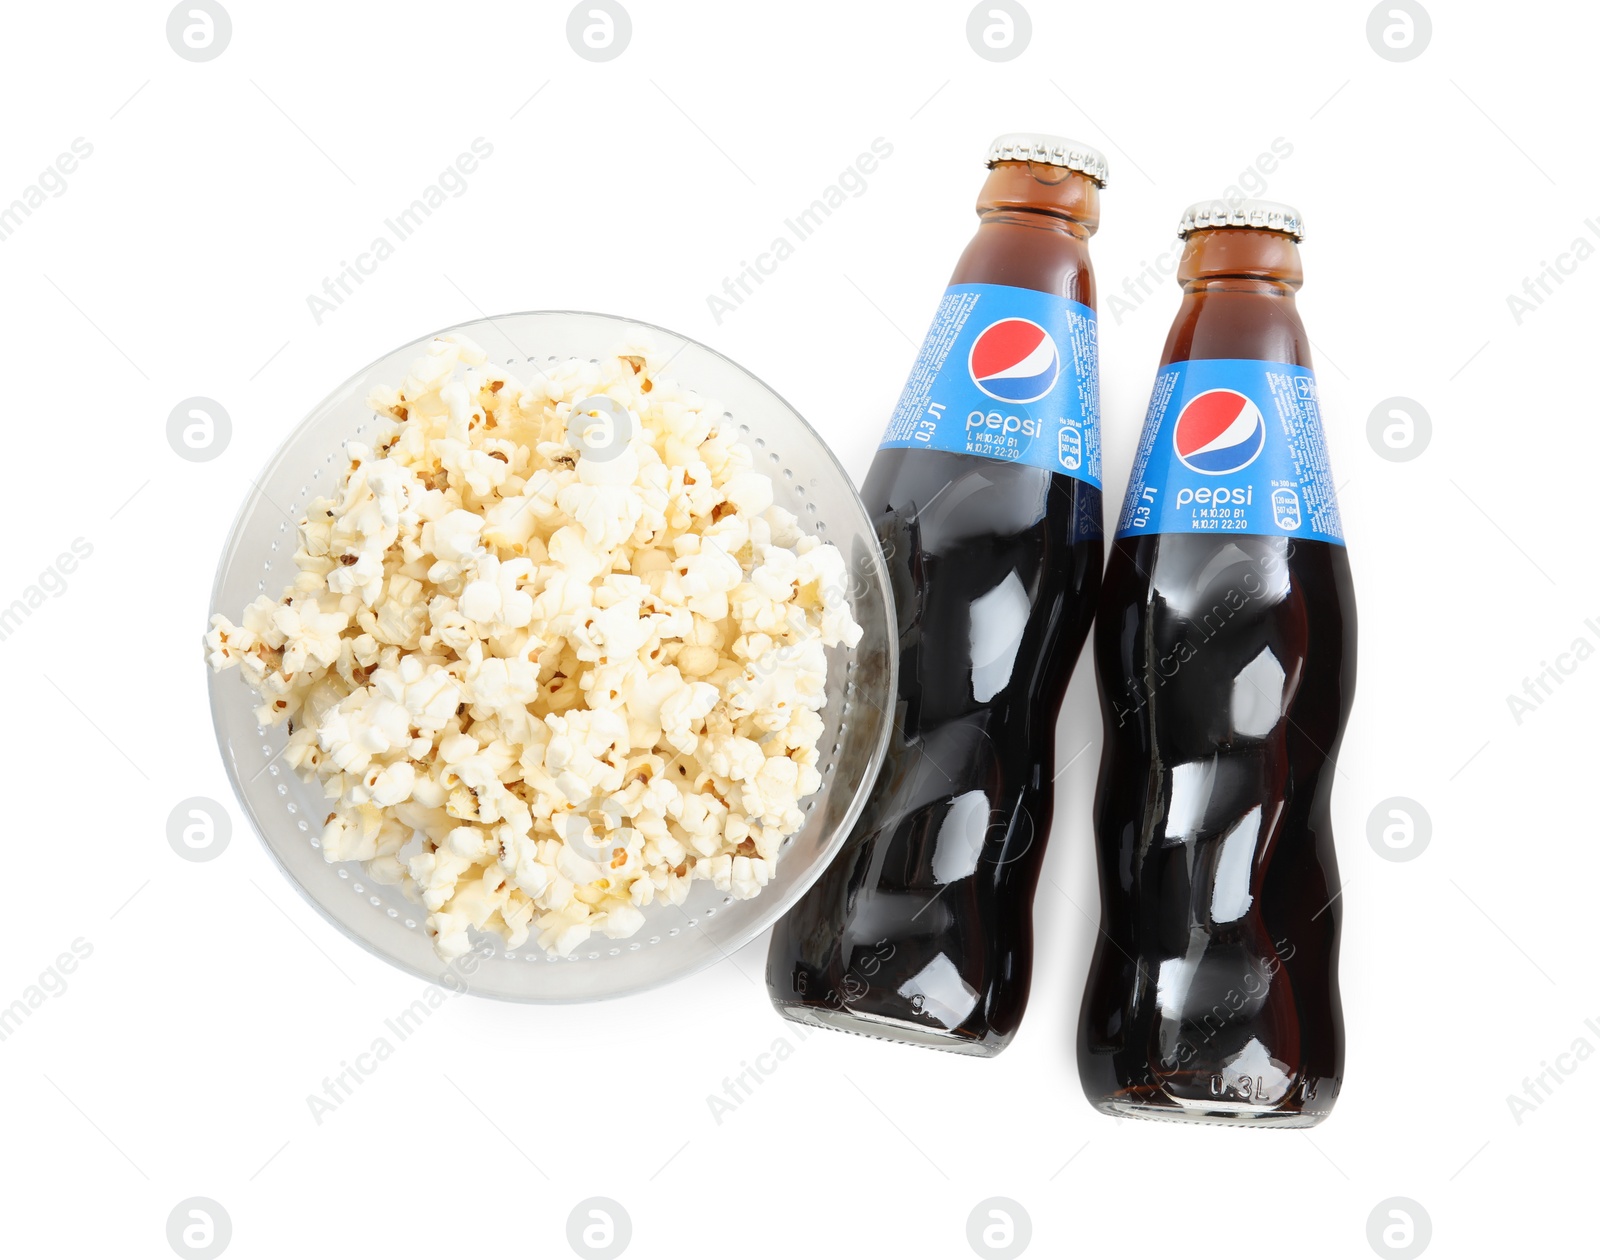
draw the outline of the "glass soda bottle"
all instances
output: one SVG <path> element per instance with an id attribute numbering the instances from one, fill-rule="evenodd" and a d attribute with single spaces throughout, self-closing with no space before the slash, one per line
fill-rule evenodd
<path id="1" fill-rule="evenodd" d="M 1002 135 L 989 150 L 989 173 L 977 199 L 978 229 L 956 267 L 862 489 L 891 572 L 898 621 L 899 669 L 892 741 L 871 798 L 833 864 L 774 930 L 766 973 L 772 1001 L 788 1019 L 987 1057 L 1008 1045 L 1025 1010 L 1032 965 L 1032 902 L 1051 820 L 1055 722 L 1071 672 L 1089 629 L 1103 566 L 1095 294 L 1087 244 L 1097 225 L 1106 164 L 1099 152 L 1059 136 Z"/>
<path id="2" fill-rule="evenodd" d="M 1078 1057 L 1083 1089 L 1097 1109 L 1113 1115 L 1289 1127 L 1314 1125 L 1330 1111 L 1342 1081 L 1343 1029 L 1336 974 L 1341 908 L 1329 808 L 1336 757 L 1355 689 L 1356 629 L 1352 578 L 1328 461 L 1310 352 L 1294 296 L 1302 284 L 1300 215 L 1286 205 L 1248 202 L 1191 207 L 1180 222 L 1182 303 L 1163 352 L 1100 596 L 1094 648 L 1105 736 L 1095 807 L 1102 921 L 1079 1020 Z"/>

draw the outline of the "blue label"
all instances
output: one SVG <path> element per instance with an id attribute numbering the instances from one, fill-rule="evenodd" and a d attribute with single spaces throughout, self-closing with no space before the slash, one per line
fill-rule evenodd
<path id="1" fill-rule="evenodd" d="M 1164 533 L 1214 532 L 1294 537 L 1345 544 L 1325 444 L 1314 374 L 1306 368 L 1284 363 L 1238 359 L 1180 361 L 1163 368 L 1157 376 L 1116 537 Z"/>
<path id="2" fill-rule="evenodd" d="M 1053 294 L 1001 285 L 959 284 L 947 288 L 882 441 L 881 448 L 929 449 L 1022 463 L 1101 485 L 1096 314 L 1091 308 Z"/>

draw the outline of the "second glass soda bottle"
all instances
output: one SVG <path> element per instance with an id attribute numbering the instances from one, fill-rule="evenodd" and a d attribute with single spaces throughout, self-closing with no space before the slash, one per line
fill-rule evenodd
<path id="1" fill-rule="evenodd" d="M 1032 964 L 1032 902 L 1051 821 L 1055 722 L 1071 672 L 1090 626 L 1103 563 L 1095 296 L 1087 244 L 1097 225 L 1105 159 L 1087 146 L 1048 135 L 1006 135 L 995 141 L 977 207 L 981 226 L 957 265 L 862 490 L 889 564 L 898 615 L 899 683 L 891 745 L 868 805 L 830 868 L 775 929 L 766 973 L 773 1002 L 787 1018 L 894 1040 L 993 1056 L 1012 1040 L 1026 1005 Z"/>
<path id="2" fill-rule="evenodd" d="M 1094 652 L 1105 723 L 1095 812 L 1103 918 L 1079 1021 L 1078 1058 L 1084 1090 L 1097 1109 L 1115 1115 L 1289 1127 L 1313 1125 L 1330 1111 L 1341 1082 L 1344 1041 L 1336 970 L 1341 908 L 1330 815 L 1335 763 L 1355 685 L 1355 610 L 1351 573 L 1324 442 L 1316 379 L 1294 295 L 1302 284 L 1299 214 L 1274 202 L 1191 206 L 1180 225 L 1182 303 L 1164 349 L 1101 593 Z"/>

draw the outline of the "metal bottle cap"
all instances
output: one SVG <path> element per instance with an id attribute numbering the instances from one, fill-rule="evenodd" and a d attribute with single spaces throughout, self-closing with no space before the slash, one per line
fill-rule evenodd
<path id="1" fill-rule="evenodd" d="M 1107 184 L 1107 166 L 1105 156 L 1093 148 L 1071 139 L 1042 133 L 1006 133 L 996 138 L 989 147 L 987 163 L 991 167 L 1000 161 L 1023 161 L 1043 163 L 1077 171 L 1087 175 L 1101 187 Z"/>
<path id="2" fill-rule="evenodd" d="M 1304 226 L 1302 217 L 1294 207 L 1281 203 L 1259 200 L 1245 200 L 1231 203 L 1219 200 L 1196 203 L 1184 211 L 1178 229 L 1178 236 L 1185 237 L 1192 231 L 1230 227 L 1284 232 L 1298 242 L 1304 239 Z"/>

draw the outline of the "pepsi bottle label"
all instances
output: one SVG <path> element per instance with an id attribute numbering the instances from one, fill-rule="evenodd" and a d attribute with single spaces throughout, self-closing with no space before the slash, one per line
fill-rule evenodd
<path id="1" fill-rule="evenodd" d="M 1256 359 L 1189 360 L 1166 366 L 1157 376 L 1115 537 L 1151 534 L 1213 532 L 1293 537 L 1345 544 L 1328 460 L 1314 375 L 1305 367 Z"/>
<path id="2" fill-rule="evenodd" d="M 1101 486 L 1097 322 L 1092 308 L 1053 294 L 1003 285 L 955 284 L 946 289 L 879 449 L 929 449 L 1030 465 Z"/>

